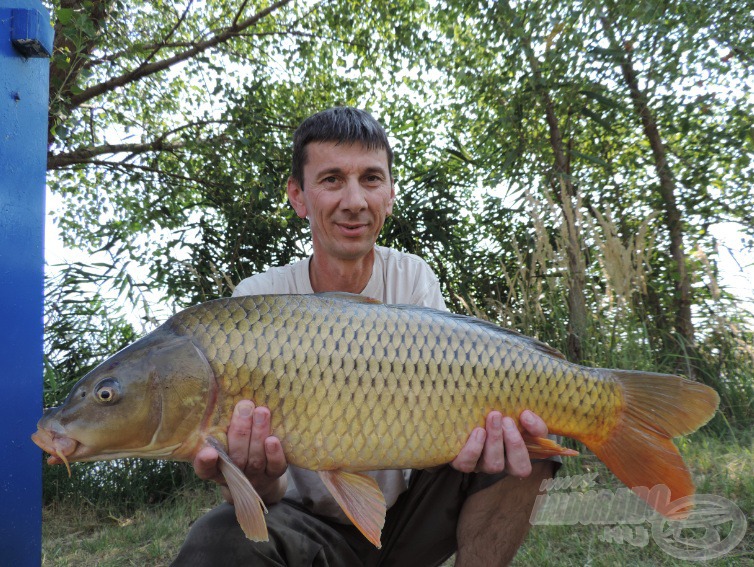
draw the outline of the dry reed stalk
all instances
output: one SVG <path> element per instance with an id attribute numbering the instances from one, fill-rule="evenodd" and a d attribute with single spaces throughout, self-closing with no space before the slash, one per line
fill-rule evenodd
<path id="1" fill-rule="evenodd" d="M 488 305 L 494 308 L 497 314 L 496 319 L 502 325 L 529 334 L 534 334 L 546 325 L 550 314 L 544 312 L 543 305 L 551 303 L 542 301 L 550 289 L 546 284 L 546 277 L 566 273 L 566 259 L 562 252 L 561 233 L 557 232 L 555 236 L 556 244 L 552 244 L 548 226 L 552 226 L 551 217 L 557 214 L 558 209 L 552 201 L 539 198 L 526 188 L 523 195 L 532 225 L 531 246 L 528 250 L 523 250 L 517 241 L 513 240 L 507 244 L 512 247 L 517 268 L 514 272 L 502 265 L 503 284 L 507 292 L 502 294 L 505 300 L 487 299 Z M 476 306 L 471 307 L 477 311 Z"/>
<path id="2" fill-rule="evenodd" d="M 592 211 L 599 226 L 599 230 L 590 222 L 586 223 L 590 230 L 590 236 L 601 253 L 597 259 L 607 284 L 606 297 L 610 306 L 617 304 L 622 307 L 630 305 L 632 295 L 636 292 L 646 294 L 646 279 L 649 272 L 649 259 L 654 243 L 650 237 L 649 226 L 655 214 L 647 216 L 640 225 L 638 231 L 624 242 L 614 221 L 609 206 L 604 213 L 596 210 Z"/>

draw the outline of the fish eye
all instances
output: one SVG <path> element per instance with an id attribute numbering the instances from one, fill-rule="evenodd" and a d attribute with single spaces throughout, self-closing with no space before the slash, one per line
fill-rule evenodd
<path id="1" fill-rule="evenodd" d="M 118 382 L 113 379 L 103 379 L 97 386 L 94 393 L 97 401 L 106 404 L 111 404 L 118 400 L 120 396 L 120 388 Z"/>

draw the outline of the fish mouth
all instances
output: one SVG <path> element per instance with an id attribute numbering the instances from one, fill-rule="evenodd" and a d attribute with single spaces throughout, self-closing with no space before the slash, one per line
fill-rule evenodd
<path id="1" fill-rule="evenodd" d="M 49 465 L 60 464 L 65 464 L 70 478 L 71 475 L 70 461 L 77 459 L 75 453 L 80 446 L 79 442 L 69 437 L 47 429 L 39 428 L 32 436 L 33 442 L 44 451 L 51 455 L 47 461 Z"/>
<path id="2" fill-rule="evenodd" d="M 135 457 L 162 459 L 170 459 L 181 446 L 182 442 L 167 446 L 154 448 L 150 446 L 117 450 L 99 450 L 53 429 L 38 427 L 37 431 L 31 436 L 32 441 L 44 451 L 50 455 L 47 460 L 48 465 L 65 464 L 70 478 L 72 474 L 70 462 L 102 460 Z"/>

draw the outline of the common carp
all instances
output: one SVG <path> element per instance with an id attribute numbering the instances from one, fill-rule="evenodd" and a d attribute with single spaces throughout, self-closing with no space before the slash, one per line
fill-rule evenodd
<path id="1" fill-rule="evenodd" d="M 185 309 L 84 376 L 74 387 L 62 405 L 45 412 L 32 439 L 50 455 L 50 464 L 138 457 L 189 461 L 208 443 L 219 450 L 221 469 L 233 496 L 240 525 L 251 540 L 267 540 L 263 503 L 249 482 L 226 454 L 227 430 L 234 405 L 243 398 L 270 409 L 272 433 L 280 439 L 288 462 L 317 472 L 346 514 L 370 541 L 379 547 L 386 503 L 375 481 L 359 471 L 434 467 L 454 460 L 475 426 L 484 426 L 486 414 L 495 409 L 515 419 L 527 408 L 542 417 L 552 433 L 577 439 L 594 452 L 622 482 L 647 499 L 647 489 L 664 484 L 671 503 L 695 492 L 690 474 L 671 438 L 695 431 L 712 417 L 719 403 L 717 392 L 702 384 L 672 375 L 591 368 L 572 364 L 549 345 L 478 319 L 415 306 L 389 305 L 351 294 L 253 296 L 218 299 Z M 531 457 L 575 453 L 547 439 L 525 437 Z M 654 497 L 649 504 L 667 514 L 668 502 Z"/>

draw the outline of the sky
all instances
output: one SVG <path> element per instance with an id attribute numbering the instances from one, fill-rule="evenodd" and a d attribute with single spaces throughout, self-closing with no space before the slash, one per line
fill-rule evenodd
<path id="1" fill-rule="evenodd" d="M 742 305 L 754 314 L 754 252 L 741 250 L 741 234 L 737 232 L 735 223 L 721 223 L 711 227 L 711 231 L 718 241 L 719 250 L 718 265 L 721 275 L 721 285 L 725 286 L 729 292 L 739 297 Z"/>

